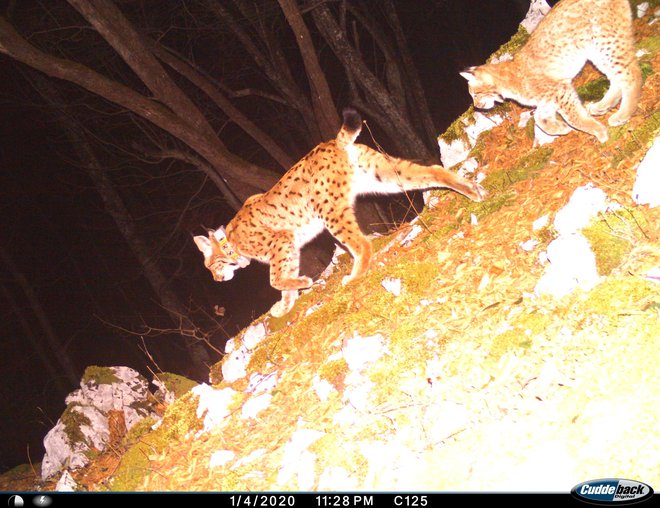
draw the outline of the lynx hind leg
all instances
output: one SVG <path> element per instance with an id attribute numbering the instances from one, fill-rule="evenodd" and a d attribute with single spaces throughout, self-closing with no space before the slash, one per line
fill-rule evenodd
<path id="1" fill-rule="evenodd" d="M 368 269 L 370 264 L 372 253 L 372 248 L 371 244 L 361 231 L 355 216 L 353 209 L 350 205 L 346 206 L 339 215 L 326 221 L 326 226 L 330 233 L 349 250 L 353 258 L 353 264 L 351 273 L 342 279 L 342 284 L 346 285 L 363 275 Z"/>
<path id="2" fill-rule="evenodd" d="M 611 88 L 616 85 L 620 88 L 621 103 L 618 110 L 608 118 L 608 123 L 612 126 L 618 126 L 624 124 L 631 118 L 637 107 L 641 95 L 642 79 L 641 69 L 635 60 L 629 67 L 616 78 L 612 77 L 611 82 Z"/>
<path id="3" fill-rule="evenodd" d="M 381 179 L 386 179 L 395 182 L 400 191 L 405 191 L 432 188 L 449 188 L 475 201 L 483 201 L 487 195 L 487 191 L 477 183 L 462 177 L 450 171 L 439 165 L 425 166 L 409 161 L 398 160 L 398 162 L 392 166 L 393 173 L 388 175 L 381 176 Z"/>
<path id="4" fill-rule="evenodd" d="M 643 80 L 640 67 L 635 56 L 632 33 L 620 33 L 616 36 L 620 39 L 619 44 L 611 44 L 601 50 L 594 53 L 591 57 L 593 63 L 609 80 L 610 86 L 604 97 L 599 101 L 588 106 L 589 113 L 596 116 L 604 114 L 621 102 L 618 110 L 608 120 L 609 125 L 616 126 L 626 123 L 633 114 L 639 102 Z"/>
<path id="5" fill-rule="evenodd" d="M 607 91 L 601 100 L 587 105 L 587 109 L 590 114 L 594 116 L 602 116 L 618 104 L 622 96 L 621 89 L 616 85 L 614 81 L 610 81 L 610 85 Z"/>
<path id="6" fill-rule="evenodd" d="M 353 256 L 354 258 L 351 274 L 343 277 L 342 284 L 346 285 L 360 277 L 368 270 L 372 255 L 372 246 L 368 239 L 362 237 L 358 247 L 358 245 L 349 246 L 348 244 L 345 244 Z"/>

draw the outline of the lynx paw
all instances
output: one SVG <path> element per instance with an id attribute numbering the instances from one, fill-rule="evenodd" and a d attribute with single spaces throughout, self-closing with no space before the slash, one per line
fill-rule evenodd
<path id="1" fill-rule="evenodd" d="M 342 285 L 346 286 L 347 285 L 355 279 L 352 275 L 347 275 L 342 278 Z"/>
<path id="2" fill-rule="evenodd" d="M 609 137 L 609 135 L 606 127 L 601 124 L 598 129 L 593 129 L 595 130 L 590 133 L 592 134 L 597 138 L 600 143 L 604 143 L 608 141 Z"/>
<path id="3" fill-rule="evenodd" d="M 600 116 L 605 114 L 611 109 L 612 105 L 610 104 L 603 104 L 601 100 L 600 102 L 592 103 L 588 104 L 587 107 L 588 112 L 593 116 Z"/>
<path id="4" fill-rule="evenodd" d="M 284 299 L 279 301 L 272 306 L 270 311 L 273 317 L 279 318 L 287 314 L 292 308 L 296 300 L 290 301 L 285 301 Z"/>
<path id="5" fill-rule="evenodd" d="M 630 115 L 623 115 L 619 113 L 621 112 L 616 112 L 609 117 L 608 122 L 609 125 L 614 127 L 623 125 L 624 124 L 630 119 Z"/>

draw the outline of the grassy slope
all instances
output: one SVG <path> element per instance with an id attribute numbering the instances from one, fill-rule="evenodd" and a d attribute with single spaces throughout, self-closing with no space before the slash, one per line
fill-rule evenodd
<path id="1" fill-rule="evenodd" d="M 405 246 L 400 242 L 413 228 L 407 224 L 390 237 L 377 240 L 375 264 L 363 280 L 345 288 L 338 283 L 350 263 L 346 256 L 336 272 L 300 300 L 290 315 L 278 320 L 264 316 L 270 333 L 254 352 L 248 373 L 278 374 L 270 405 L 252 419 L 241 419 L 247 381 L 242 379 L 231 386 L 238 391 L 232 414 L 214 431 L 198 434 L 194 397 L 187 395 L 171 406 L 160 430 L 131 438 L 114 462 L 103 457 L 77 479 L 90 490 L 127 490 L 448 489 L 568 489 L 585 479 L 620 476 L 660 484 L 660 447 L 655 436 L 660 423 L 659 323 L 660 289 L 643 277 L 648 269 L 660 266 L 660 211 L 634 206 L 630 199 L 635 168 L 660 130 L 657 31 L 644 20 L 637 21 L 639 47 L 652 47 L 655 52 L 642 58 L 646 76 L 641 106 L 627 126 L 610 130 L 611 141 L 603 145 L 583 133 L 574 132 L 545 147 L 533 148 L 528 129 L 516 127 L 522 108 L 510 103 L 505 122 L 481 138 L 475 153 L 491 194 L 489 201 L 477 205 L 454 193 L 438 193 L 439 203 L 417 221 L 423 232 Z M 532 221 L 560 210 L 578 186 L 591 181 L 627 209 L 594 225 L 591 239 L 605 280 L 589 293 L 576 293 L 558 301 L 530 296 L 544 269 L 537 257 L 555 235 L 551 228 L 532 231 Z M 356 335 L 379 337 L 385 351 L 362 370 L 350 370 L 341 353 Z M 297 429 L 312 429 L 324 433 L 294 460 L 305 468 L 282 474 L 286 444 Z M 225 466 L 209 468 L 209 459 L 219 449 L 236 453 Z M 401 279 L 400 297 L 386 291 L 380 283 L 386 278 Z M 313 386 L 323 379 L 333 387 L 322 403 Z M 531 253 L 520 249 L 519 243 L 534 238 L 540 243 Z M 587 69 L 578 84 L 591 83 L 599 76 Z"/>

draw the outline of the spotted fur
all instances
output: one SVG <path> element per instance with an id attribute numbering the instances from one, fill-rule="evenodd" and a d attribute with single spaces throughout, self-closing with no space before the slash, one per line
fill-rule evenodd
<path id="1" fill-rule="evenodd" d="M 433 187 L 447 187 L 479 202 L 486 194 L 482 187 L 456 175 L 440 166 L 425 166 L 409 161 L 387 156 L 364 145 L 354 143 L 361 129 L 361 118 L 356 111 L 348 109 L 344 111 L 344 123 L 336 138 L 317 146 L 294 166 L 267 193 L 251 196 L 226 228 L 226 233 L 221 229 L 210 232 L 208 237 L 198 236 L 195 241 L 205 258 L 205 265 L 219 282 L 233 277 L 233 272 L 253 259 L 270 264 L 270 283 L 274 288 L 282 291 L 282 299 L 273 306 L 271 311 L 274 316 L 282 316 L 291 310 L 300 289 L 311 287 L 313 279 L 299 275 L 300 249 L 325 229 L 347 248 L 354 259 L 352 271 L 342 281 L 347 284 L 359 277 L 368 269 L 372 253 L 371 244 L 361 231 L 354 212 L 354 203 L 357 196 L 363 194 L 386 194 Z"/>

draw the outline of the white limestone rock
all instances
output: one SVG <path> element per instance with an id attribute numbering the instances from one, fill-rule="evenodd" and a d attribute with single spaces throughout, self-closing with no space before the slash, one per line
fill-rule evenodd
<path id="1" fill-rule="evenodd" d="M 400 278 L 395 278 L 385 277 L 381 282 L 382 287 L 387 291 L 396 297 L 400 296 L 402 289 L 402 284 Z"/>
<path id="2" fill-rule="evenodd" d="M 77 489 L 77 484 L 69 472 L 66 469 L 60 478 L 57 483 L 55 489 L 58 492 L 73 492 Z"/>
<path id="3" fill-rule="evenodd" d="M 250 361 L 252 354 L 242 343 L 239 348 L 231 352 L 229 356 L 222 365 L 222 372 L 223 378 L 227 383 L 231 383 L 246 376 L 247 372 L 247 367 Z"/>
<path id="4" fill-rule="evenodd" d="M 547 294 L 556 298 L 560 298 L 579 288 L 585 291 L 592 289 L 600 280 L 596 266 L 596 260 L 589 243 L 585 237 L 578 233 L 560 236 L 548 245 L 547 254 L 549 266 L 535 287 L 535 292 L 540 295 Z"/>
<path id="5" fill-rule="evenodd" d="M 67 407 L 53 429 L 50 430 L 44 439 L 46 453 L 42 462 L 41 474 L 43 479 L 47 479 L 66 467 L 73 470 L 85 466 L 88 462 L 87 453 L 93 448 L 101 451 L 105 449 L 110 436 L 108 424 L 108 411 L 123 411 L 126 429 L 130 430 L 137 422 L 146 417 L 156 415 L 148 409 L 148 401 L 149 393 L 147 380 L 136 371 L 127 367 L 88 367 L 80 384 L 81 388 L 71 393 L 65 400 Z"/>
<path id="6" fill-rule="evenodd" d="M 273 396 L 269 393 L 262 393 L 253 397 L 252 397 L 245 402 L 241 410 L 241 419 L 254 419 L 262 411 L 269 407 Z"/>
<path id="7" fill-rule="evenodd" d="M 591 220 L 599 214 L 608 210 L 610 205 L 608 201 L 607 196 L 602 190 L 594 186 L 591 182 L 588 184 L 577 188 L 565 206 L 557 212 L 554 222 L 555 228 L 560 235 L 567 235 L 575 233 L 587 226 Z"/>
<path id="8" fill-rule="evenodd" d="M 636 18 L 640 18 L 644 17 L 647 13 L 649 8 L 649 2 L 643 2 L 637 5 Z"/>
<path id="9" fill-rule="evenodd" d="M 357 334 L 352 338 L 347 340 L 345 345 L 342 349 L 343 356 L 348 365 L 349 370 L 354 371 L 361 371 L 370 363 L 375 361 L 387 352 L 385 342 L 385 338 L 379 334 L 372 336 L 363 337 Z"/>
<path id="10" fill-rule="evenodd" d="M 267 333 L 266 327 L 264 323 L 260 322 L 261 323 L 256 323 L 248 327 L 245 331 L 243 335 L 242 342 L 249 350 L 252 350 L 266 337 Z"/>
<path id="11" fill-rule="evenodd" d="M 209 468 L 217 467 L 221 467 L 233 460 L 235 456 L 235 452 L 228 450 L 216 450 L 211 456 L 209 462 Z"/>
<path id="12" fill-rule="evenodd" d="M 267 392 L 271 392 L 277 384 L 278 378 L 277 372 L 272 372 L 272 373 L 265 375 L 257 373 L 253 373 L 250 377 L 246 391 L 246 392 L 256 394 Z"/>
<path id="13" fill-rule="evenodd" d="M 229 408 L 236 393 L 233 389 L 229 388 L 218 390 L 204 383 L 203 383 L 191 389 L 191 392 L 199 397 L 198 406 L 196 412 L 198 418 L 204 418 L 204 431 L 209 431 L 222 424 L 225 419 L 230 413 Z"/>
<path id="14" fill-rule="evenodd" d="M 556 298 L 561 298 L 578 288 L 587 291 L 596 286 L 601 280 L 597 271 L 595 256 L 587 239 L 581 234 L 581 230 L 587 226 L 600 213 L 619 208 L 617 204 L 610 201 L 605 193 L 591 183 L 576 189 L 566 205 L 556 213 L 553 225 L 559 234 L 548 246 L 545 258 L 549 263 L 544 274 L 538 282 L 534 290 L 537 295 L 550 295 Z"/>
<path id="15" fill-rule="evenodd" d="M 480 112 L 476 112 L 469 118 L 462 119 L 462 129 L 468 139 L 458 138 L 448 142 L 441 136 L 438 138 L 438 142 L 441 155 L 442 166 L 449 168 L 466 160 L 470 152 L 474 146 L 478 138 L 482 133 L 487 131 L 502 123 L 504 119 L 501 115 L 495 114 L 487 115 Z"/>
<path id="16" fill-rule="evenodd" d="M 458 138 L 448 142 L 440 137 L 438 141 L 442 165 L 448 168 L 463 161 L 467 158 L 472 147 L 465 140 Z"/>
<path id="17" fill-rule="evenodd" d="M 318 491 L 347 491 L 356 490 L 358 483 L 356 478 L 351 476 L 346 470 L 338 466 L 332 466 L 324 470 L 319 477 L 318 486 Z"/>
<path id="18" fill-rule="evenodd" d="M 285 444 L 283 457 L 277 480 L 280 485 L 286 484 L 292 481 L 297 482 L 297 490 L 311 490 L 314 484 L 316 457 L 306 449 L 316 441 L 326 434 L 323 432 L 311 429 L 300 429 L 295 431 L 290 440 Z"/>
<path id="19" fill-rule="evenodd" d="M 326 402 L 332 393 L 332 392 L 336 391 L 331 383 L 326 380 L 321 379 L 319 375 L 315 375 L 312 382 L 313 389 L 321 402 Z"/>
<path id="20" fill-rule="evenodd" d="M 545 0 L 532 0 L 526 16 L 520 24 L 526 29 L 528 33 L 532 33 L 546 14 L 550 11 L 550 7 Z"/>

